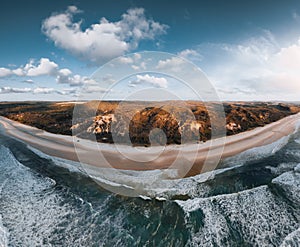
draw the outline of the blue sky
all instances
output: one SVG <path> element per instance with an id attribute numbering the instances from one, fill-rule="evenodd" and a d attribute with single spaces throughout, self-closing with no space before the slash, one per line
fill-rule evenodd
<path id="1" fill-rule="evenodd" d="M 163 1 L 115 1 L 36 1 L 2 1 L 0 5 L 0 22 L 1 28 L 0 51 L 0 100 L 75 100 L 83 87 L 88 87 L 94 83 L 90 75 L 105 63 L 116 57 L 142 51 L 161 51 L 179 55 L 191 61 L 202 69 L 216 89 L 222 100 L 299 100 L 300 86 L 300 1 L 294 1 Z M 139 85 L 143 84 L 157 88 L 174 88 L 175 83 L 172 79 L 157 75 L 143 75 L 135 78 Z M 134 84 L 131 77 L 129 88 Z M 115 92 L 114 99 L 119 96 Z"/>

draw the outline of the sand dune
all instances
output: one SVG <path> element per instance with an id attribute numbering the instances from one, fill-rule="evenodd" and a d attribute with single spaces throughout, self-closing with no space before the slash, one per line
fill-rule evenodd
<path id="1" fill-rule="evenodd" d="M 0 128 L 7 134 L 49 155 L 80 162 L 94 166 L 101 167 L 112 167 L 117 169 L 130 170 L 148 170 L 174 168 L 178 170 L 179 176 L 188 176 L 215 169 L 220 159 L 232 156 L 251 148 L 269 144 L 281 138 L 290 134 L 295 130 L 297 123 L 300 118 L 300 114 L 296 114 L 259 128 L 224 138 L 213 140 L 200 144 L 171 145 L 164 147 L 155 146 L 150 148 L 132 147 L 120 145 L 98 143 L 88 140 L 84 140 L 70 136 L 58 135 L 46 132 L 33 127 L 27 126 L 0 116 Z"/>

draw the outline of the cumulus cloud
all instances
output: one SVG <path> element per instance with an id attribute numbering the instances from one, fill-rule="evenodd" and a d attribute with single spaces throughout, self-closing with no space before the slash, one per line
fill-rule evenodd
<path id="1" fill-rule="evenodd" d="M 164 60 L 161 60 L 159 61 L 157 67 L 156 65 L 156 69 L 163 70 L 179 71 L 181 68 L 181 66 L 186 62 L 181 59 L 177 57 L 172 57 L 172 58 Z"/>
<path id="2" fill-rule="evenodd" d="M 32 92 L 35 94 L 48 94 L 53 93 L 58 91 L 53 88 L 39 87 L 36 88 L 32 89 Z"/>
<path id="3" fill-rule="evenodd" d="M 56 82 L 60 84 L 67 84 L 71 86 L 81 86 L 87 84 L 91 84 L 95 83 L 93 80 L 86 76 L 81 76 L 77 74 L 74 75 L 70 69 L 66 68 L 60 69 L 58 65 L 55 62 L 51 61 L 47 58 L 41 58 L 37 64 L 32 59 L 25 65 L 18 68 L 12 70 L 8 68 L 0 68 L 0 77 L 15 76 L 25 77 L 30 76 L 28 77 L 47 76 L 51 76 L 56 78 Z M 30 83 L 34 83 L 33 79 L 26 79 L 22 82 Z"/>
<path id="4" fill-rule="evenodd" d="M 62 69 L 61 68 L 58 72 L 58 74 L 62 75 L 63 76 L 70 76 L 72 73 L 72 71 L 66 68 Z"/>
<path id="5" fill-rule="evenodd" d="M 50 94 L 54 93 L 62 95 L 74 95 L 78 92 L 75 90 L 65 89 L 61 90 L 57 90 L 53 88 L 44 87 L 28 88 L 23 88 L 5 87 L 0 87 L 0 94 L 8 94 L 15 93 L 20 94 L 24 93 L 41 94 Z"/>
<path id="6" fill-rule="evenodd" d="M 148 74 L 144 74 L 146 75 L 136 75 L 136 80 L 131 82 L 129 85 L 129 86 L 133 87 L 139 84 L 148 85 L 146 84 L 151 85 L 155 87 L 162 88 L 167 88 L 168 84 L 168 82 L 166 78 L 162 77 L 158 77 L 152 76 Z"/>
<path id="7" fill-rule="evenodd" d="M 201 45 L 199 48 L 200 53 L 205 55 L 201 63 L 205 71 L 224 99 L 232 99 L 233 93 L 239 99 L 250 99 L 265 100 L 280 99 L 295 100 L 299 98 L 300 86 L 300 41 L 285 47 L 281 47 L 270 32 L 266 32 L 262 35 L 251 39 L 239 44 L 211 44 Z"/>
<path id="8" fill-rule="evenodd" d="M 118 62 L 122 64 L 132 64 L 134 61 L 134 59 L 130 57 L 127 57 L 123 56 L 118 58 Z"/>
<path id="9" fill-rule="evenodd" d="M 141 63 L 138 64 L 140 65 L 132 65 L 131 67 L 135 70 L 141 70 L 139 69 L 145 70 L 146 68 L 146 63 L 145 62 L 141 62 Z"/>
<path id="10" fill-rule="evenodd" d="M 0 77 L 4 77 L 8 76 L 12 74 L 12 71 L 10 69 L 4 68 L 0 68 Z"/>
<path id="11" fill-rule="evenodd" d="M 32 89 L 30 88 L 19 88 L 5 87 L 1 87 L 0 90 L 0 94 L 15 93 L 25 93 L 32 92 Z"/>
<path id="12" fill-rule="evenodd" d="M 132 56 L 124 56 L 117 58 L 117 62 L 121 64 L 131 65 L 131 68 L 135 70 L 143 69 L 144 71 L 146 68 L 146 63 L 145 61 L 141 61 L 141 54 L 137 53 L 136 53 Z"/>
<path id="13" fill-rule="evenodd" d="M 80 11 L 74 6 L 70 6 L 65 12 L 58 14 L 54 14 L 42 22 L 42 29 L 45 35 L 54 42 L 56 46 L 66 50 L 80 58 L 93 63 L 101 64 L 115 57 L 122 55 L 126 52 L 136 49 L 142 40 L 153 40 L 159 35 L 166 33 L 167 25 L 162 24 L 146 17 L 145 12 L 143 8 L 136 8 L 130 9 L 122 15 L 120 21 L 112 22 L 103 17 L 100 21 L 83 30 L 81 26 L 81 22 L 74 22 L 73 19 L 74 15 Z"/>
<path id="14" fill-rule="evenodd" d="M 37 67 L 31 64 L 29 64 L 25 66 L 26 70 L 24 71 L 28 72 L 25 74 L 28 76 L 38 76 L 47 75 L 51 75 L 55 73 L 58 67 L 58 65 L 47 58 L 41 58 Z"/>
<path id="15" fill-rule="evenodd" d="M 70 76 L 70 74 L 63 73 L 59 72 L 56 78 L 56 82 L 60 84 L 67 84 L 71 86 L 81 86 L 87 84 L 93 84 L 96 82 L 88 77 L 79 75 L 78 74 Z"/>
<path id="16" fill-rule="evenodd" d="M 15 69 L 4 68 L 0 68 L 0 77 L 5 77 L 13 75 L 20 76 L 35 76 L 52 75 L 56 74 L 56 73 L 58 66 L 55 62 L 51 61 L 47 58 L 41 58 L 37 64 L 32 59 L 25 65 Z"/>
<path id="17" fill-rule="evenodd" d="M 182 51 L 177 53 L 177 55 L 189 60 L 199 61 L 203 58 L 202 57 L 199 52 L 193 49 L 184 49 L 186 50 L 182 50 Z"/>

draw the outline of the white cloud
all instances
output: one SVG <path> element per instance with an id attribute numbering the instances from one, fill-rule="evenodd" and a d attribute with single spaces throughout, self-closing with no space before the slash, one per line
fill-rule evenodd
<path id="1" fill-rule="evenodd" d="M 4 77 L 8 76 L 12 74 L 12 71 L 10 69 L 4 68 L 0 68 L 0 77 Z"/>
<path id="2" fill-rule="evenodd" d="M 67 71 L 65 68 L 64 70 L 60 70 L 56 78 L 56 82 L 60 84 L 67 84 L 71 86 L 81 86 L 87 84 L 94 84 L 95 82 L 95 81 L 85 76 L 81 76 L 77 74 L 75 75 L 71 75 L 69 72 L 73 73 L 71 71 Z"/>
<path id="3" fill-rule="evenodd" d="M 177 55 L 189 60 L 199 61 L 203 58 L 202 57 L 199 53 L 199 52 L 193 49 L 186 49 L 182 51 L 177 54 Z"/>
<path id="4" fill-rule="evenodd" d="M 134 61 L 131 57 L 127 57 L 123 56 L 118 58 L 118 62 L 122 64 L 130 64 L 134 62 Z"/>
<path id="5" fill-rule="evenodd" d="M 15 93 L 27 93 L 32 91 L 32 89 L 30 88 L 19 88 L 5 87 L 1 87 L 0 90 L 0 94 Z"/>
<path id="6" fill-rule="evenodd" d="M 31 79 L 27 79 L 23 81 L 23 82 L 31 84 L 33 84 L 35 82 Z"/>
<path id="7" fill-rule="evenodd" d="M 35 64 L 32 58 L 25 66 L 21 66 L 17 69 L 11 70 L 7 68 L 0 68 L 0 77 L 5 77 L 14 75 L 15 76 L 25 77 L 27 76 L 34 77 L 46 75 L 56 78 L 56 82 L 60 84 L 68 84 L 71 86 L 81 86 L 87 84 L 91 84 L 95 83 L 95 81 L 86 76 L 81 76 L 77 74 L 73 75 L 72 71 L 67 68 L 59 69 L 59 66 L 55 62 L 51 61 L 47 58 L 41 58 L 37 64 Z M 26 79 L 22 82 L 30 83 L 34 83 L 33 79 Z"/>
<path id="8" fill-rule="evenodd" d="M 14 93 L 21 94 L 25 93 L 38 94 L 51 94 L 70 95 L 76 95 L 77 91 L 78 90 L 68 89 L 59 90 L 52 88 L 45 87 L 27 88 L 23 88 L 5 87 L 0 87 L 0 94 L 9 94 Z"/>
<path id="9" fill-rule="evenodd" d="M 136 53 L 135 52 L 134 56 L 133 56 L 135 61 L 139 60 L 139 58 L 140 60 L 142 56 L 140 55 L 142 54 Z"/>
<path id="10" fill-rule="evenodd" d="M 279 52 L 275 54 L 272 58 L 273 62 L 276 67 L 276 69 L 288 72 L 299 71 L 300 71 L 300 38 L 298 42 L 299 43 L 293 44 L 287 47 L 281 48 Z"/>
<path id="11" fill-rule="evenodd" d="M 83 88 L 81 92 L 84 93 L 105 93 L 111 91 L 111 90 L 102 87 L 97 85 L 88 85 L 84 87 Z"/>
<path id="12" fill-rule="evenodd" d="M 0 77 L 5 77 L 13 75 L 18 76 L 36 76 L 51 75 L 55 75 L 57 71 L 58 67 L 58 66 L 55 62 L 51 61 L 47 58 L 41 58 L 37 64 L 37 65 L 34 64 L 34 60 L 31 59 L 25 66 L 21 66 L 18 68 L 12 70 L 7 68 L 0 68 Z"/>
<path id="13" fill-rule="evenodd" d="M 53 88 L 39 87 L 36 88 L 32 89 L 32 92 L 35 94 L 48 94 L 53 93 L 58 91 Z"/>
<path id="14" fill-rule="evenodd" d="M 157 77 L 146 74 L 144 75 L 136 75 L 137 80 L 130 83 L 130 87 L 131 86 L 139 84 L 149 84 L 156 87 L 161 88 L 167 88 L 168 84 L 168 82 L 166 78 L 162 77 Z"/>
<path id="15" fill-rule="evenodd" d="M 138 64 L 140 65 L 132 65 L 131 67 L 135 70 L 139 70 L 140 69 L 145 70 L 146 68 L 146 63 L 145 62 L 141 62 L 141 63 Z"/>
<path id="16" fill-rule="evenodd" d="M 60 69 L 58 73 L 59 75 L 66 76 L 70 76 L 72 73 L 72 71 L 66 68 L 62 69 Z"/>
<path id="17" fill-rule="evenodd" d="M 34 76 L 51 75 L 55 73 L 56 73 L 58 66 L 57 64 L 51 61 L 47 58 L 41 58 L 37 67 L 31 64 L 28 65 L 30 66 L 29 69 L 27 71 L 26 75 L 29 76 Z"/>
<path id="18" fill-rule="evenodd" d="M 28 71 L 24 71 L 23 68 L 18 68 L 13 70 L 12 69 L 11 74 L 19 76 L 25 76 L 27 72 Z"/>
<path id="19" fill-rule="evenodd" d="M 129 9 L 126 13 L 122 15 L 121 20 L 116 22 L 109 22 L 106 18 L 102 18 L 99 23 L 94 24 L 82 31 L 81 22 L 73 22 L 73 17 L 75 13 L 78 13 L 78 9 L 74 6 L 70 6 L 65 13 L 55 14 L 43 21 L 42 29 L 46 36 L 50 38 L 54 43 L 55 45 L 68 51 L 84 60 L 95 63 L 102 63 L 125 53 L 138 47 L 140 41 L 145 40 L 152 40 L 159 35 L 166 33 L 167 26 L 146 17 L 143 8 L 139 8 Z"/>
<path id="20" fill-rule="evenodd" d="M 157 65 L 156 68 L 160 70 L 167 70 L 178 71 L 182 68 L 180 67 L 186 62 L 182 59 L 177 57 L 172 57 L 172 58 L 164 60 L 160 60 Z"/>
<path id="21" fill-rule="evenodd" d="M 142 55 L 138 53 L 136 53 L 131 56 L 124 56 L 117 58 L 117 62 L 119 62 L 121 64 L 131 65 L 131 68 L 135 70 L 143 69 L 144 71 L 146 68 L 146 63 L 145 61 L 141 61 Z"/>
<path id="22" fill-rule="evenodd" d="M 299 99 L 300 93 L 300 41 L 285 47 L 280 47 L 270 32 L 265 32 L 262 36 L 254 38 L 243 43 L 237 44 L 213 44 L 203 45 L 199 47 L 201 54 L 207 52 L 204 56 L 202 63 L 203 68 L 213 83 L 217 88 L 224 100 L 230 99 L 249 100 L 271 100 L 276 99 L 295 100 Z"/>

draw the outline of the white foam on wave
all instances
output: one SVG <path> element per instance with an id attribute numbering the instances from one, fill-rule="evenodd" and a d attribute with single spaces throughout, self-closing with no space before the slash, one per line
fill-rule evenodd
<path id="1" fill-rule="evenodd" d="M 300 139 L 295 139 L 295 142 L 299 144 L 300 144 Z"/>
<path id="2" fill-rule="evenodd" d="M 63 168 L 67 169 L 71 172 L 86 174 L 80 163 L 78 162 L 73 161 L 64 159 L 61 158 L 48 155 L 37 149 L 29 145 L 27 145 L 28 150 L 29 149 L 42 158 L 49 160 L 50 160 L 56 165 Z"/>
<path id="3" fill-rule="evenodd" d="M 300 144 L 300 140 L 299 136 L 300 132 L 299 134 L 300 128 L 300 120 L 298 121 L 297 122 L 295 126 L 296 127 L 294 133 L 292 133 L 296 135 L 296 138 L 293 140 L 297 143 Z"/>
<path id="4" fill-rule="evenodd" d="M 7 228 L 3 225 L 2 219 L 2 215 L 0 213 L 0 246 L 3 247 L 1 246 L 5 247 L 8 246 L 9 240 L 9 232 Z M 0 199 L 1 199 L 3 191 L 3 189 L 9 178 L 5 178 L 7 179 L 3 179 L 2 183 L 0 185 Z M 1 145 L 0 146 L 0 154 L 2 150 L 3 152 L 7 151 L 8 153 L 8 149 L 7 149 Z"/>
<path id="5" fill-rule="evenodd" d="M 183 179 L 166 179 L 169 178 L 176 177 L 177 173 L 177 170 L 154 170 L 144 171 L 122 170 L 118 170 L 110 168 L 100 168 L 79 163 L 79 162 L 72 161 L 48 155 L 28 145 L 28 148 L 40 157 L 50 160 L 57 166 L 66 168 L 71 172 L 76 172 L 84 175 L 88 175 L 98 183 L 105 186 L 107 188 L 111 187 L 115 191 L 119 188 L 131 190 L 137 189 L 137 187 L 142 188 L 140 191 L 141 198 L 151 197 L 152 198 L 158 197 L 167 198 L 171 195 L 178 194 L 178 193 L 183 194 L 191 193 L 192 184 L 206 181 L 208 178 L 212 178 L 214 173 L 220 172 L 220 170 L 197 175 L 196 177 Z"/>
<path id="6" fill-rule="evenodd" d="M 276 185 L 281 187 L 285 192 L 289 199 L 300 205 L 300 197 L 299 199 L 300 192 L 300 164 L 298 164 L 292 171 L 286 172 L 277 177 L 272 180 L 272 183 Z"/>
<path id="7" fill-rule="evenodd" d="M 0 246 L 3 247 L 7 247 L 9 242 L 9 232 L 7 228 L 3 225 L 2 219 L 2 215 L 0 213 Z M 2 195 L 2 190 L 7 180 L 8 179 L 4 180 L 0 186 L 0 200 Z"/>
<path id="8" fill-rule="evenodd" d="M 215 176 L 242 165 L 241 162 L 249 156 L 249 154 L 253 155 L 258 153 L 258 149 L 263 149 L 261 153 L 266 154 L 275 147 L 285 141 L 281 139 L 274 144 L 269 144 L 268 147 L 261 147 L 248 150 L 238 155 L 238 157 L 232 157 L 235 162 L 235 166 L 218 169 L 191 177 L 179 179 L 169 179 L 177 176 L 177 170 L 168 169 L 164 170 L 135 171 L 131 170 L 120 170 L 109 168 L 99 168 L 85 164 L 83 165 L 78 162 L 63 159 L 47 155 L 40 151 L 28 146 L 31 150 L 41 157 L 51 160 L 57 166 L 66 168 L 71 172 L 77 172 L 85 175 L 89 174 L 89 176 L 101 185 L 104 185 L 107 189 L 111 188 L 115 193 L 119 188 L 122 189 L 131 191 L 138 190 L 139 195 L 154 198 L 162 198 L 167 199 L 179 195 L 187 195 L 192 198 L 207 194 L 209 188 L 204 183 L 215 178 Z"/>
<path id="9" fill-rule="evenodd" d="M 298 164 L 297 165 L 294 169 L 294 171 L 300 173 L 300 163 Z"/>
<path id="10" fill-rule="evenodd" d="M 288 235 L 285 238 L 280 246 L 280 247 L 284 247 L 299 246 L 300 240 L 300 228 L 298 228 L 298 229 L 292 232 Z"/>
<path id="11" fill-rule="evenodd" d="M 227 158 L 223 160 L 223 165 L 227 167 L 228 166 L 244 165 L 247 161 L 251 160 L 252 161 L 258 160 L 269 156 L 274 154 L 283 148 L 288 142 L 291 135 L 288 135 L 270 144 L 262 146 L 252 148 L 234 156 Z"/>
<path id="12" fill-rule="evenodd" d="M 3 247 L 7 247 L 9 242 L 9 233 L 7 229 L 7 228 L 4 227 L 2 221 L 2 217 L 0 214 L 0 246 Z"/>
<path id="13" fill-rule="evenodd" d="M 246 162 L 250 160 L 258 160 L 271 155 L 277 152 L 281 149 L 289 142 L 290 135 L 280 139 L 273 143 L 263 146 L 253 148 L 245 151 L 237 155 L 228 158 L 223 161 L 223 168 L 216 169 L 216 170 L 201 174 L 191 177 L 173 180 L 169 180 L 161 181 L 154 186 L 147 188 L 147 192 L 153 197 L 158 196 L 169 198 L 178 195 L 187 195 L 191 197 L 191 198 L 200 197 L 207 194 L 210 189 L 205 183 L 206 182 L 214 179 L 216 175 L 221 174 L 228 171 L 239 167 L 245 165 Z"/>
<path id="14" fill-rule="evenodd" d="M 289 162 L 287 163 L 281 163 L 277 166 L 273 167 L 275 166 L 266 166 L 266 168 L 270 170 L 274 175 L 279 175 L 285 172 L 293 170 L 297 165 L 297 163 L 293 162 Z"/>
<path id="15" fill-rule="evenodd" d="M 55 165 L 66 168 L 71 172 L 77 172 L 86 175 L 88 175 L 101 185 L 103 185 L 108 189 L 112 188 L 112 191 L 117 192 L 120 187 L 123 190 L 135 191 L 140 195 L 153 198 L 158 197 L 167 198 L 171 198 L 177 195 L 187 195 L 192 198 L 207 194 L 209 188 L 204 183 L 209 180 L 212 180 L 218 174 L 228 171 L 228 169 L 236 168 L 245 164 L 249 160 L 257 160 L 273 154 L 277 152 L 287 144 L 290 136 L 286 136 L 273 143 L 263 146 L 252 148 L 232 157 L 225 159 L 222 164 L 224 168 L 222 168 L 192 177 L 177 179 L 172 179 L 178 175 L 176 169 L 142 171 L 122 170 L 118 170 L 111 168 L 98 168 L 77 162 L 67 160 L 47 155 L 36 149 L 28 146 L 31 150 L 41 157 L 52 160 Z"/>
<path id="16" fill-rule="evenodd" d="M 44 246 L 47 239 L 51 239 L 52 230 L 70 214 L 70 210 L 67 205 L 60 205 L 61 199 L 58 195 L 54 193 L 45 195 L 45 193 L 53 188 L 53 181 L 37 176 L 28 168 L 24 166 L 16 160 L 10 150 L 0 145 L 0 162 L 1 170 L 0 179 L 7 178 L 7 182 L 3 185 L 1 194 L 0 211 L 2 218 L 10 232 L 10 240 L 9 245 L 16 246 Z M 7 238 L 7 234 L 5 233 L 4 244 Z"/>
<path id="17" fill-rule="evenodd" d="M 225 195 L 220 195 L 208 198 L 198 198 L 185 201 L 176 201 L 186 213 L 186 224 L 191 226 L 193 212 L 197 212 L 202 211 L 204 215 L 203 220 L 204 226 L 199 229 L 191 229 L 192 237 L 189 244 L 192 246 L 230 246 L 232 242 L 240 241 L 246 243 L 257 246 L 279 246 L 283 238 L 298 227 L 298 223 L 295 220 L 294 216 L 290 211 L 288 206 L 282 201 L 278 201 L 273 193 L 269 190 L 268 186 L 261 186 L 256 188 L 236 193 Z"/>
<path id="18" fill-rule="evenodd" d="M 51 246 L 55 245 L 70 246 L 90 246 L 93 239 L 108 239 L 114 243 L 127 236 L 122 227 L 124 217 L 125 213 L 119 212 L 117 216 L 113 218 L 107 216 L 110 209 L 108 207 L 111 196 L 104 197 L 102 205 L 95 211 L 90 203 L 63 186 L 57 188 L 51 179 L 43 177 L 20 163 L 16 159 L 10 151 L 0 145 L 0 182 L 8 178 L 6 183 L 4 184 L 0 202 L 0 213 L 10 234 L 9 237 L 9 246 Z M 113 225 L 115 230 L 111 230 Z"/>
<path id="19" fill-rule="evenodd" d="M 200 230 L 192 231 L 192 238 L 190 242 L 190 246 L 206 246 L 217 245 L 219 246 L 230 245 L 230 241 L 234 241 L 232 232 L 239 232 L 245 242 L 252 245 L 263 246 L 267 246 L 271 245 L 278 246 L 282 243 L 281 247 L 292 246 L 296 246 L 300 239 L 299 224 L 296 219 L 299 217 L 299 211 L 291 212 L 289 203 L 278 199 L 272 192 L 267 185 L 226 195 L 219 195 L 207 198 L 200 198 L 190 199 L 186 201 L 176 200 L 176 203 L 181 206 L 186 214 L 186 224 L 190 224 L 191 219 L 193 212 L 202 211 L 204 215 L 204 225 Z M 291 170 L 283 173 L 271 181 L 273 184 L 282 188 L 287 197 L 297 205 L 300 205 L 299 195 L 300 193 L 300 164 L 294 164 L 287 167 Z M 281 168 L 286 169 L 286 164 L 283 164 Z"/>

